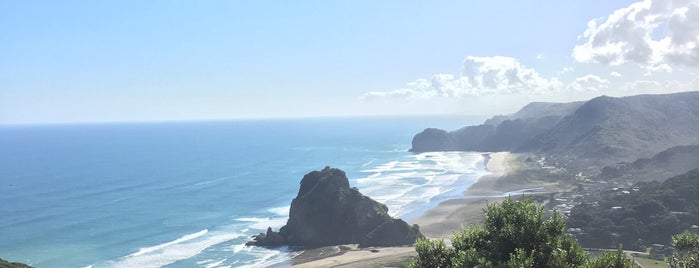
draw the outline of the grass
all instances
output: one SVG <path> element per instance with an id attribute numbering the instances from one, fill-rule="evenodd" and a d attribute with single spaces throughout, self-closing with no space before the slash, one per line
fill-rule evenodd
<path id="1" fill-rule="evenodd" d="M 634 256 L 635 260 L 641 264 L 643 268 L 668 268 L 668 266 L 664 261 L 660 260 L 651 259 L 643 256 L 634 254 Z"/>

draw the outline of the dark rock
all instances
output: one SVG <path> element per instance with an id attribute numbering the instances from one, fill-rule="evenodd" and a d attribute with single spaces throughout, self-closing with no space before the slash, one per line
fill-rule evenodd
<path id="1" fill-rule="evenodd" d="M 413 138 L 411 152 L 437 151 L 441 151 L 454 150 L 454 146 L 450 135 L 447 131 L 439 129 L 431 128 L 429 128 L 420 133 L 419 133 Z"/>
<path id="2" fill-rule="evenodd" d="M 414 243 L 416 238 L 420 235 L 419 226 L 417 225 L 410 226 L 407 223 L 400 219 L 392 219 L 381 224 L 368 234 L 365 240 L 360 243 L 360 247 L 380 247 L 400 245 L 406 245 Z"/>
<path id="3" fill-rule="evenodd" d="M 246 245 L 255 245 L 267 247 L 271 248 L 283 246 L 285 243 L 285 239 L 277 234 L 277 233 L 273 231 L 269 226 L 266 233 L 261 233 L 253 237 L 253 240 L 246 243 Z"/>
<path id="4" fill-rule="evenodd" d="M 326 167 L 321 171 L 314 171 L 305 175 L 300 184 L 300 190 L 292 202 L 288 222 L 277 234 L 270 229 L 266 233 L 255 236 L 247 245 L 270 247 L 276 247 L 284 245 L 305 247 L 309 248 L 345 244 L 359 244 L 363 246 L 387 246 L 410 245 L 421 235 L 417 226 L 411 226 L 401 220 L 392 218 L 387 212 L 387 207 L 362 194 L 355 188 L 350 188 L 348 180 L 344 172 L 338 169 Z"/>
<path id="5" fill-rule="evenodd" d="M 21 263 L 15 262 L 11 262 L 1 259 L 0 260 L 0 268 L 32 268 L 31 266 Z"/>

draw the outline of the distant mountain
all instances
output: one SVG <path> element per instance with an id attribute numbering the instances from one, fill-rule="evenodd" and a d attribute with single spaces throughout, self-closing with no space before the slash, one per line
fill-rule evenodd
<path id="1" fill-rule="evenodd" d="M 414 136 L 412 152 L 438 151 L 504 151 L 544 153 L 580 166 L 604 166 L 624 161 L 629 162 L 642 157 L 650 157 L 659 152 L 674 146 L 699 144 L 699 92 L 685 92 L 681 93 L 658 95 L 642 95 L 617 98 L 605 96 L 598 97 L 585 102 L 561 103 L 531 103 L 513 115 L 493 117 L 481 125 L 467 127 L 449 132 L 436 129 L 428 129 Z"/>
<path id="2" fill-rule="evenodd" d="M 605 179 L 624 178 L 630 181 L 646 181 L 661 180 L 682 174 L 699 166 L 699 145 L 693 145 L 689 146 L 677 146 L 663 151 L 655 155 L 651 158 L 641 158 L 631 163 L 624 162 L 609 166 L 603 168 L 599 176 L 600 178 Z"/>
<path id="3" fill-rule="evenodd" d="M 565 103 L 551 103 L 535 102 L 527 105 L 515 114 L 504 116 L 500 115 L 487 120 L 481 125 L 465 127 L 451 132 L 430 128 L 415 136 L 412 143 L 413 147 L 411 151 L 415 152 L 436 151 L 511 151 L 528 141 L 552 128 L 556 123 L 579 107 L 583 102 Z"/>

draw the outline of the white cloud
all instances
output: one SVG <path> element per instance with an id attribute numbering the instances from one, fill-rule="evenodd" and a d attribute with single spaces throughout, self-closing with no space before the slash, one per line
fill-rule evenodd
<path id="1" fill-rule="evenodd" d="M 364 99 L 369 99 L 390 98 L 396 98 L 419 99 L 424 99 L 432 97 L 437 94 L 433 91 L 424 91 L 409 89 L 397 89 L 399 90 L 387 91 L 374 91 L 366 93 L 361 97 Z M 419 82 L 423 81 L 417 81 L 408 84 Z"/>
<path id="2" fill-rule="evenodd" d="M 600 77 L 596 75 L 589 74 L 584 76 L 577 78 L 567 86 L 567 89 L 576 92 L 598 92 L 606 90 L 609 88 L 609 80 Z"/>
<path id="3" fill-rule="evenodd" d="M 565 67 L 562 69 L 556 74 L 560 75 L 565 74 L 570 72 L 574 72 L 576 70 L 572 67 Z"/>
<path id="4" fill-rule="evenodd" d="M 543 54 L 540 53 L 536 55 L 536 59 L 539 59 L 540 60 L 544 58 Z"/>
<path id="5" fill-rule="evenodd" d="M 649 71 L 672 71 L 671 66 L 678 65 L 695 67 L 699 66 L 699 0 L 679 1 L 651 0 L 645 0 L 617 10 L 607 17 L 589 21 L 587 30 L 578 38 L 586 40 L 584 44 L 575 46 L 573 50 L 573 57 L 580 62 L 589 62 L 613 65 L 619 65 L 630 62 L 639 64 Z"/>
<path id="6" fill-rule="evenodd" d="M 613 77 L 621 77 L 622 75 L 618 72 L 617 72 L 614 71 L 609 74 Z"/>
<path id="7" fill-rule="evenodd" d="M 445 74 L 437 74 L 428 79 L 418 79 L 409 83 L 403 88 L 390 91 L 377 91 L 366 93 L 363 98 L 389 97 L 408 98 L 418 99 L 434 97 L 461 98 L 469 96 L 500 95 L 507 95 L 523 93 L 546 93 L 562 88 L 562 83 L 556 78 L 548 79 L 541 76 L 536 70 L 527 67 L 514 58 L 501 56 L 485 57 L 468 56 L 464 61 L 464 67 L 461 75 Z"/>

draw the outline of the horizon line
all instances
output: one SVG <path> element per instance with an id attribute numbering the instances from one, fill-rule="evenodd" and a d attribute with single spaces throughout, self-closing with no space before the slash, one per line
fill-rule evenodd
<path id="1" fill-rule="evenodd" d="M 306 116 L 264 116 L 217 118 L 204 118 L 182 119 L 133 119 L 94 121 L 90 120 L 82 121 L 59 121 L 53 122 L 49 121 L 43 122 L 18 122 L 12 123 L 0 122 L 0 127 L 27 126 L 48 126 L 71 125 L 89 125 L 112 124 L 126 124 L 169 123 L 222 122 L 231 121 L 240 121 L 291 120 L 316 119 L 324 119 L 343 118 L 347 119 L 352 118 L 389 118 L 412 117 L 475 117 L 492 116 L 494 115 L 476 114 L 467 114 L 446 113 L 442 114 L 387 114 L 365 115 L 328 115 Z"/>

